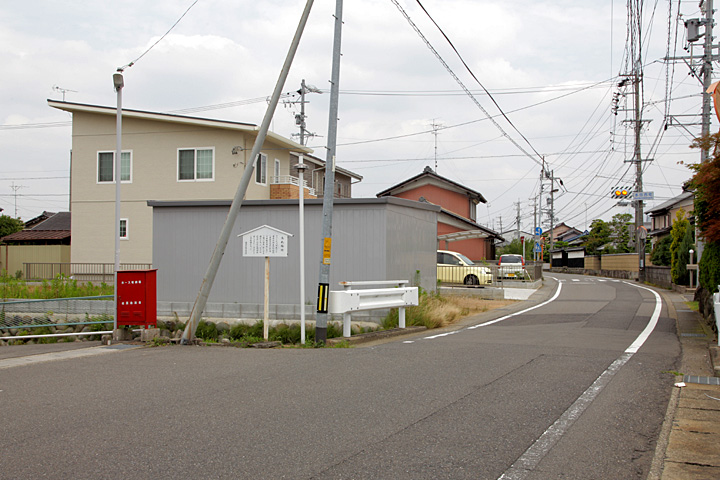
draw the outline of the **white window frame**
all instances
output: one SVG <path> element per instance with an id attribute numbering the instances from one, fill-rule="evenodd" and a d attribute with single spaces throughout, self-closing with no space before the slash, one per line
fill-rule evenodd
<path id="1" fill-rule="evenodd" d="M 267 170 L 267 164 L 268 156 L 262 153 L 259 153 L 255 161 L 255 183 L 261 185 L 268 185 Z"/>
<path id="2" fill-rule="evenodd" d="M 181 148 L 177 148 L 176 161 L 176 182 L 210 182 L 215 180 L 215 147 L 185 147 Z M 211 165 L 212 173 L 210 178 L 197 178 L 197 152 L 200 150 L 210 150 L 212 153 L 212 163 Z M 189 151 L 191 150 L 194 152 L 193 163 L 193 178 L 187 179 L 180 179 L 180 151 Z"/>
<path id="3" fill-rule="evenodd" d="M 126 218 L 120 218 L 120 227 L 119 232 L 120 232 L 119 236 L 120 240 L 129 240 L 129 220 Z M 125 229 L 125 234 L 123 237 L 122 232 L 122 227 L 124 221 Z"/>
<path id="4" fill-rule="evenodd" d="M 101 150 L 96 152 L 96 174 L 95 179 L 97 184 L 110 184 L 115 183 L 115 171 L 116 167 L 115 160 L 115 155 L 116 151 Z M 100 154 L 112 154 L 112 180 L 104 180 L 102 182 L 99 178 L 99 173 Z M 121 179 L 121 183 L 127 184 L 132 183 L 133 169 L 133 150 L 122 150 L 120 154 L 129 154 L 129 179 L 125 180 Z"/>
<path id="5" fill-rule="evenodd" d="M 280 173 L 280 163 L 281 163 L 279 159 L 275 159 L 274 162 L 274 178 L 276 182 L 279 181 Z"/>

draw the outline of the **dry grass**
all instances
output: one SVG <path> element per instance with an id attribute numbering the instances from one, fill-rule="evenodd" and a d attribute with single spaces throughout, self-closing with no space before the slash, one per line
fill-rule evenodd
<path id="1" fill-rule="evenodd" d="M 450 325 L 465 317 L 502 307 L 511 304 L 513 300 L 487 300 L 471 296 L 450 295 L 446 296 L 422 295 L 420 299 L 420 306 L 406 308 L 406 324 L 411 325 L 423 325 L 429 328 L 438 328 Z M 396 327 L 398 322 L 397 311 L 393 311 L 383 322 L 384 328 Z"/>

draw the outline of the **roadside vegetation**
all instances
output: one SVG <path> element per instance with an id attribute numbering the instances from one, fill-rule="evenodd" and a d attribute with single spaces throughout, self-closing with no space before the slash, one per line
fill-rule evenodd
<path id="1" fill-rule="evenodd" d="M 406 326 L 424 326 L 430 329 L 445 327 L 454 323 L 465 317 L 502 307 L 514 302 L 507 300 L 488 300 L 473 296 L 455 295 L 442 295 L 430 293 L 420 290 L 419 305 L 405 308 Z M 387 317 L 383 320 L 381 325 L 383 329 L 397 328 L 399 320 L 397 309 L 393 309 Z"/>
<path id="2" fill-rule="evenodd" d="M 424 326 L 430 329 L 445 327 L 454 323 L 467 316 L 506 306 L 513 302 L 505 300 L 485 300 L 477 297 L 456 295 L 443 296 L 435 294 L 429 294 L 421 290 L 418 306 L 406 308 L 406 326 Z M 196 332 L 196 337 L 207 343 L 229 343 L 241 347 L 263 342 L 263 321 L 259 320 L 253 324 L 239 323 L 231 326 L 225 322 L 216 323 L 200 320 Z M 286 346 L 300 346 L 300 325 L 296 323 L 270 325 L 268 338 L 269 342 L 280 342 Z M 398 328 L 398 309 L 393 309 L 377 327 L 361 327 L 354 323 L 352 334 L 356 335 L 373 331 Z M 158 322 L 158 328 L 165 332 L 161 335 L 171 338 L 179 338 L 185 327 L 184 323 L 177 321 Z M 338 322 L 328 322 L 327 331 L 327 339 L 342 337 L 342 325 Z M 306 329 L 306 342 L 304 347 L 310 348 L 317 347 L 315 343 L 315 328 L 309 325 Z M 168 344 L 169 340 L 153 342 L 156 346 Z M 342 342 L 335 347 L 348 347 L 348 343 Z"/>
<path id="3" fill-rule="evenodd" d="M 29 283 L 18 276 L 10 276 L 4 269 L 0 274 L 0 296 L 3 300 L 10 299 L 45 299 L 60 298 L 81 297 L 105 295 L 112 295 L 114 292 L 113 286 L 103 282 L 99 285 L 95 285 L 90 282 L 78 284 L 76 280 L 60 274 L 50 281 L 44 280 L 40 283 Z"/>

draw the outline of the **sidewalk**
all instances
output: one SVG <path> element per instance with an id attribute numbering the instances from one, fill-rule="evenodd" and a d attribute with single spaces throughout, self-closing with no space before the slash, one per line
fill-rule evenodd
<path id="1" fill-rule="evenodd" d="M 666 418 L 658 442 L 652 467 L 647 479 L 676 480 L 701 479 L 720 479 L 720 378 L 715 377 L 709 347 L 716 344 L 713 332 L 704 330 L 700 314 L 689 309 L 685 302 L 692 300 L 692 295 L 685 295 L 675 292 L 664 291 L 662 295 L 668 307 L 668 314 L 676 320 L 677 332 L 682 348 L 680 371 L 684 376 L 677 376 L 680 386 L 675 387 L 669 403 Z"/>

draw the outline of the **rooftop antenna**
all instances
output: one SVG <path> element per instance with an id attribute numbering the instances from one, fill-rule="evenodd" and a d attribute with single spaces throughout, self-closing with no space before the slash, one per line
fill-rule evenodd
<path id="1" fill-rule="evenodd" d="M 432 133 L 434 136 L 434 157 L 435 173 L 437 173 L 437 138 L 439 129 L 443 127 L 443 125 L 435 122 L 434 118 L 431 124 L 432 130 L 433 128 Z"/>
<path id="2" fill-rule="evenodd" d="M 78 93 L 77 91 L 69 89 L 62 88 L 56 85 L 55 85 L 51 88 L 54 90 L 62 93 L 62 100 L 64 103 L 65 99 L 65 95 L 67 92 Z"/>
<path id="3" fill-rule="evenodd" d="M 13 182 L 12 181 L 11 188 L 14 193 L 13 192 L 14 198 L 14 204 L 15 218 L 18 218 L 17 209 L 17 204 L 18 190 L 22 188 L 28 188 L 27 186 L 21 185 L 17 185 Z"/>

